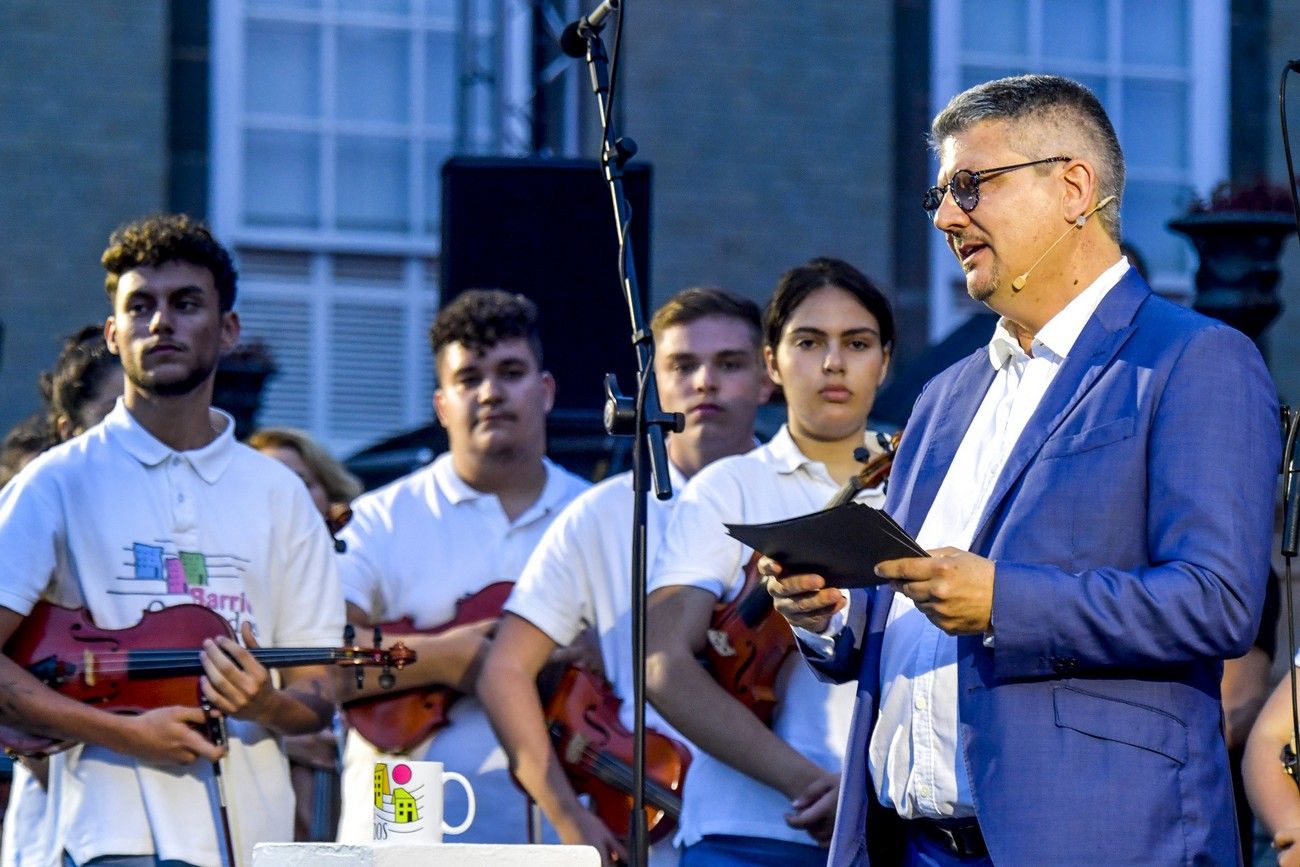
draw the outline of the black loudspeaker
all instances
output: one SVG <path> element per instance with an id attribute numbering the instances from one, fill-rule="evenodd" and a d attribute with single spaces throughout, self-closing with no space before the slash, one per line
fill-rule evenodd
<path id="1" fill-rule="evenodd" d="M 453 157 L 444 164 L 442 174 L 441 297 L 444 304 L 460 292 L 475 288 L 499 288 L 524 294 L 538 303 L 546 366 L 558 382 L 557 409 L 599 410 L 603 403 L 603 374 L 616 372 L 625 393 L 635 392 L 636 361 L 631 342 L 630 318 L 619 279 L 616 230 L 608 188 L 596 161 L 531 158 Z M 625 169 L 624 184 L 633 216 L 629 224 L 642 306 L 648 321 L 651 190 L 651 166 L 633 163 Z"/>

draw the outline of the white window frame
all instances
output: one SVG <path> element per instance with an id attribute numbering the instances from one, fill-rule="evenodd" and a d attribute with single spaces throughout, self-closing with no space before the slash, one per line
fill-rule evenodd
<path id="1" fill-rule="evenodd" d="M 216 234 L 237 256 L 248 251 L 305 254 L 310 261 L 306 283 L 247 273 L 241 281 L 240 298 L 305 301 L 311 311 L 309 358 L 311 371 L 308 416 L 297 422 L 338 454 L 345 454 L 388 434 L 432 420 L 429 396 L 432 380 L 426 328 L 438 305 L 437 275 L 440 240 L 437 231 L 427 232 L 424 219 L 425 171 L 411 164 L 407 230 L 394 232 L 339 229 L 334 226 L 334 142 L 341 129 L 352 132 L 352 125 L 315 118 L 300 125 L 321 140 L 318 192 L 319 228 L 256 226 L 243 220 L 243 135 L 251 120 L 244 109 L 245 25 L 250 18 L 307 23 L 321 28 L 321 106 L 333 105 L 335 41 L 329 31 L 343 24 L 406 30 L 412 46 L 409 82 L 411 115 L 407 123 L 382 125 L 402 129 L 410 160 L 425 160 L 422 131 L 433 129 L 422 122 L 426 99 L 423 51 L 415 49 L 432 29 L 445 30 L 446 21 L 425 15 L 395 15 L 347 8 L 345 0 L 323 0 L 319 10 L 253 8 L 243 0 L 223 0 L 212 5 L 209 217 Z M 395 336 L 403 354 L 401 426 L 376 430 L 362 437 L 337 434 L 329 425 L 331 381 L 344 373 L 332 362 L 330 341 L 332 309 L 339 303 L 372 304 L 403 309 L 403 333 Z M 519 10 L 522 0 L 467 0 L 460 0 L 460 9 L 484 8 L 496 15 L 497 33 L 491 35 L 497 90 L 490 118 L 475 118 L 472 110 L 454 113 L 452 128 L 443 131 L 453 144 L 462 141 L 455 118 L 467 118 L 478 129 L 489 123 L 487 153 L 519 153 L 527 151 L 531 95 L 528 78 L 531 47 L 530 19 Z M 337 285 L 331 277 L 335 258 L 348 254 L 396 257 L 403 260 L 401 286 L 350 287 Z M 466 149 L 484 153 L 484 134 L 465 134 Z M 486 28 L 479 24 L 472 33 L 459 33 L 461 47 L 482 36 Z M 277 117 L 274 128 L 291 128 L 294 123 Z"/>
<path id="2" fill-rule="evenodd" d="M 1214 185 L 1227 176 L 1229 168 L 1229 90 L 1230 56 L 1229 0 L 1189 0 L 1188 57 L 1194 59 L 1184 80 L 1188 89 L 1189 164 L 1186 173 L 1176 180 L 1188 183 L 1200 197 L 1207 195 Z M 930 91 L 931 115 L 936 114 L 961 87 L 961 0 L 934 0 L 931 21 L 931 70 Z M 953 281 L 962 276 L 940 233 L 932 232 L 929 244 L 929 337 L 932 342 L 940 340 L 979 308 L 954 296 Z M 1127 71 L 1150 72 L 1135 65 L 1125 65 L 1120 59 L 1118 44 L 1123 3 L 1141 0 L 1088 0 L 1108 4 L 1109 36 L 1108 60 L 1093 64 L 1077 63 L 1082 73 L 1104 76 L 1111 80 L 1106 107 L 1122 143 L 1125 135 L 1122 125 L 1122 88 L 1115 86 Z M 1029 62 L 1024 71 L 1033 72 L 1044 69 L 1042 46 L 1042 0 L 1028 0 Z M 1153 288 L 1169 296 L 1190 300 L 1194 275 L 1190 269 L 1187 273 L 1151 275 Z M 975 58 L 990 65 L 1016 66 L 1000 55 L 990 54 Z M 937 161 L 931 158 L 932 177 L 937 172 Z"/>

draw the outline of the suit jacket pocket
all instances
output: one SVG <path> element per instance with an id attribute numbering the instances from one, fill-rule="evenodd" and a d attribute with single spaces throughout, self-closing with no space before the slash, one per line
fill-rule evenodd
<path id="1" fill-rule="evenodd" d="M 1044 443 L 1040 454 L 1043 459 L 1056 458 L 1081 453 L 1127 439 L 1133 436 L 1136 430 L 1136 419 L 1132 416 L 1125 416 L 1099 425 L 1074 435 L 1060 436 L 1050 439 Z"/>
<path id="2" fill-rule="evenodd" d="M 1188 756 L 1188 732 L 1185 724 L 1169 713 L 1149 706 L 1107 697 L 1065 686 L 1053 687 L 1056 725 L 1093 737 L 1126 744 L 1165 756 L 1181 765 L 1186 763 Z"/>

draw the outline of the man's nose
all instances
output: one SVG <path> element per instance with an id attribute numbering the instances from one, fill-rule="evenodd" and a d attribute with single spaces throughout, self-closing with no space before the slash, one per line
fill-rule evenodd
<path id="1" fill-rule="evenodd" d="M 154 312 L 149 321 L 149 329 L 151 333 L 170 332 L 172 328 L 171 316 L 165 306 L 160 306 Z"/>
<path id="2" fill-rule="evenodd" d="M 717 380 L 716 371 L 711 364 L 701 364 L 695 374 L 694 379 L 694 386 L 697 391 L 708 392 L 716 390 L 717 386 Z"/>
<path id="3" fill-rule="evenodd" d="M 932 216 L 932 220 L 936 228 L 947 233 L 963 228 L 970 224 L 969 215 L 956 202 L 950 190 L 945 189 L 938 208 Z"/>

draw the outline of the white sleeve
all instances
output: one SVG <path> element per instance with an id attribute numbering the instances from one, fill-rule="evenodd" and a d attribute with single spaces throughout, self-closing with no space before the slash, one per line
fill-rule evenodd
<path id="1" fill-rule="evenodd" d="M 364 496 L 353 505 L 353 517 L 339 535 L 346 549 L 335 556 L 344 599 L 362 610 L 376 623 L 394 619 L 387 614 L 389 600 L 385 598 L 383 580 L 385 572 L 386 553 L 391 546 L 391 526 L 383 518 L 379 500 Z"/>
<path id="2" fill-rule="evenodd" d="M 716 472 L 723 467 L 708 467 L 687 483 L 676 506 L 648 581 L 648 593 L 666 586 L 693 586 L 706 590 L 721 599 L 727 599 L 740 584 L 743 568 L 753 551 L 726 533 L 724 523 L 744 522 L 743 489 L 738 478 L 729 472 Z"/>
<path id="3" fill-rule="evenodd" d="M 591 590 L 592 580 L 601 580 L 600 543 L 597 533 L 599 522 L 589 505 L 593 498 L 582 497 L 567 506 L 548 528 L 529 558 L 504 607 L 508 611 L 530 622 L 559 646 L 569 645 L 584 628 L 594 622 L 594 606 Z"/>
<path id="4" fill-rule="evenodd" d="M 16 477 L 0 491 L 0 551 L 4 552 L 0 559 L 0 604 L 25 616 L 41 598 L 58 565 L 58 553 L 67 532 L 62 509 L 58 507 L 57 494 L 39 473 L 25 472 Z"/>
<path id="5" fill-rule="evenodd" d="M 294 491 L 289 511 L 293 516 L 288 532 L 289 540 L 279 581 L 278 609 L 275 613 L 274 629 L 270 642 L 278 646 L 336 646 L 341 644 L 345 620 L 342 590 L 335 561 L 337 557 L 331 539 L 323 521 L 304 489 Z"/>

